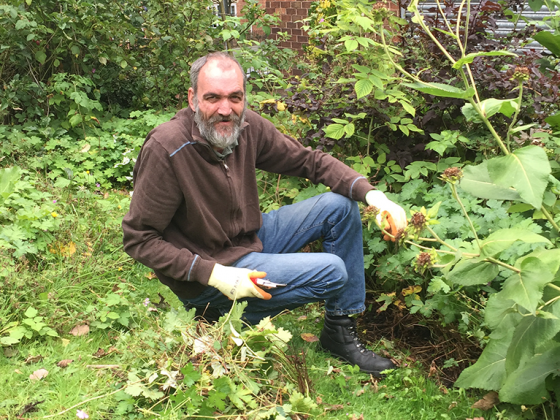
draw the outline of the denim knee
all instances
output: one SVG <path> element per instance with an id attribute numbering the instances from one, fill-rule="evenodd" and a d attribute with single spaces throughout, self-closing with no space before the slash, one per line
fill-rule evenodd
<path id="1" fill-rule="evenodd" d="M 343 260 L 339 257 L 335 255 L 331 254 L 328 261 L 325 266 L 325 270 L 329 273 L 324 277 L 325 285 L 325 294 L 326 294 L 325 298 L 335 295 L 347 284 L 348 280 L 348 275 L 346 267 Z"/>
<path id="2" fill-rule="evenodd" d="M 349 198 L 339 194 L 330 192 L 331 193 L 326 193 L 321 196 L 325 200 L 324 205 L 329 208 L 336 209 L 338 214 L 345 215 L 350 215 L 357 222 L 361 223 L 361 217 L 359 207 L 357 202 Z"/>

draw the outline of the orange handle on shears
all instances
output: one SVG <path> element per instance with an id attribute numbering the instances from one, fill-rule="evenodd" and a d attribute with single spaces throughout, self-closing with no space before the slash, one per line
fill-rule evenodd
<path id="1" fill-rule="evenodd" d="M 397 235 L 398 231 L 393 218 L 389 212 L 383 210 L 382 215 L 387 219 L 385 219 L 389 224 L 389 228 L 384 230 L 390 233 L 393 237 L 388 236 L 390 235 L 384 234 L 383 238 L 385 241 L 389 241 L 395 242 L 396 240 L 395 236 Z"/>
<path id="2" fill-rule="evenodd" d="M 256 272 L 256 271 L 249 274 L 249 277 L 251 280 L 255 285 L 255 287 L 260 294 L 262 295 L 264 300 L 270 300 L 272 296 L 272 295 L 266 292 L 257 285 L 257 279 L 259 278 L 263 279 L 266 275 L 266 272 Z"/>

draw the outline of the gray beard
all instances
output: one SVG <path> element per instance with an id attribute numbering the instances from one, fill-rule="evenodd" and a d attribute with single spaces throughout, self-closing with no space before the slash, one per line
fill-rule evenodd
<path id="1" fill-rule="evenodd" d="M 195 104 L 195 114 L 194 119 L 203 138 L 204 138 L 214 147 L 221 150 L 228 148 L 238 140 L 241 130 L 241 126 L 244 122 L 245 108 L 241 115 L 239 116 L 232 112 L 229 117 L 225 117 L 218 115 L 205 119 L 202 113 L 200 112 L 198 104 Z M 218 133 L 214 126 L 215 123 L 223 121 L 233 121 L 233 127 L 228 134 L 222 134 Z"/>

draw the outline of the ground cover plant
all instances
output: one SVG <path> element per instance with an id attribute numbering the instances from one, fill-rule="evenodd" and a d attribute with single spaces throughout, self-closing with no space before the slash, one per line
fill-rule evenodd
<path id="1" fill-rule="evenodd" d="M 14 1 L 0 7 L 2 70 L 0 145 L 0 347 L 0 418 L 287 418 L 550 419 L 558 417 L 558 226 L 558 136 L 556 59 L 532 53 L 514 56 L 486 31 L 499 5 L 487 1 L 478 11 L 464 3 L 442 6 L 434 18 L 417 16 L 411 24 L 370 1 L 316 1 L 306 22 L 312 37 L 308 55 L 297 60 L 305 75 L 294 79 L 285 75 L 294 55 L 269 40 L 249 39 L 249 22 L 266 27 L 275 21 L 250 1 L 247 21 L 213 16 L 204 2 L 98 2 L 94 10 L 81 2 L 60 2 L 56 5 Z M 210 49 L 222 48 L 225 42 L 237 46 L 236 54 L 250 71 L 248 106 L 265 114 L 280 130 L 313 147 L 323 148 L 359 171 L 410 212 L 410 228 L 387 243 L 372 218 L 376 209 L 364 209 L 364 246 L 368 285 L 368 311 L 357 320 L 363 337 L 376 352 L 394 357 L 400 368 L 378 381 L 322 353 L 315 342 L 322 326 L 322 307 L 316 303 L 249 328 L 241 323 L 242 304 L 213 326 L 196 320 L 149 271 L 122 252 L 120 222 L 129 205 L 134 158 L 148 131 L 174 114 L 184 103 L 189 62 Z M 264 212 L 327 191 L 305 180 L 258 173 L 261 205 Z M 534 35 L 554 52 L 554 38 Z M 415 67 L 408 58 L 412 53 L 427 59 Z M 317 243 L 305 251 L 321 249 Z M 524 40 L 528 32 L 513 37 Z"/>

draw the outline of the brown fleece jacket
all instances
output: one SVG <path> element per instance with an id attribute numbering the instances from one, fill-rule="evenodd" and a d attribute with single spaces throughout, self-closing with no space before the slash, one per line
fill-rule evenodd
<path id="1" fill-rule="evenodd" d="M 133 258 L 154 270 L 160 281 L 168 286 L 180 297 L 189 299 L 197 296 L 206 286 L 215 263 L 229 265 L 248 253 L 262 251 L 262 244 L 256 235 L 262 224 L 255 168 L 275 173 L 304 177 L 315 183 L 324 183 L 333 191 L 358 201 L 363 201 L 366 193 L 373 188 L 364 177 L 328 154 L 302 146 L 299 142 L 279 132 L 272 123 L 248 109 L 238 145 L 224 160 L 219 159 L 205 139 L 201 137 L 191 108 L 181 110 L 168 122 L 157 127 L 149 133 L 139 154 L 133 173 L 134 191 L 129 211 L 123 219 L 124 249 Z"/>

